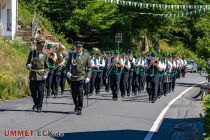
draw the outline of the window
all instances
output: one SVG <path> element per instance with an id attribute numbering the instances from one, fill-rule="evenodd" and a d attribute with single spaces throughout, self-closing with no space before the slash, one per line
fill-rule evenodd
<path id="1" fill-rule="evenodd" d="M 11 31 L 12 29 L 12 22 L 11 17 L 12 17 L 11 13 L 11 9 L 7 9 L 7 31 Z"/>

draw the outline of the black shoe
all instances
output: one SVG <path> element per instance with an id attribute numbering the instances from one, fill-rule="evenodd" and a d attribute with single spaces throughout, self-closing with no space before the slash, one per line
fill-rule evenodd
<path id="1" fill-rule="evenodd" d="M 81 115 L 82 113 L 82 111 L 81 110 L 77 110 L 77 115 Z"/>
<path id="2" fill-rule="evenodd" d="M 65 94 L 63 93 L 65 92 L 61 92 L 61 95 Z"/>
<path id="3" fill-rule="evenodd" d="M 127 96 L 130 96 L 130 94 L 127 94 Z"/>
<path id="4" fill-rule="evenodd" d="M 84 93 L 84 96 L 89 97 L 89 94 L 88 93 Z"/>
<path id="5" fill-rule="evenodd" d="M 48 94 L 47 96 L 46 94 L 46 98 L 50 98 L 52 96 Z"/>
<path id="6" fill-rule="evenodd" d="M 106 92 L 109 92 L 109 89 L 106 89 Z"/>
<path id="7" fill-rule="evenodd" d="M 118 98 L 113 98 L 114 101 L 117 101 Z"/>
<path id="8" fill-rule="evenodd" d="M 74 112 L 77 112 L 77 108 L 75 106 Z"/>
<path id="9" fill-rule="evenodd" d="M 32 108 L 33 111 L 36 111 L 37 106 L 35 104 Z"/>
<path id="10" fill-rule="evenodd" d="M 100 91 L 96 91 L 96 95 L 99 95 L 100 93 Z"/>
<path id="11" fill-rule="evenodd" d="M 54 97 L 57 98 L 58 94 L 54 94 Z"/>
<path id="12" fill-rule="evenodd" d="M 37 108 L 37 113 L 40 113 L 41 112 L 41 108 Z"/>
<path id="13" fill-rule="evenodd" d="M 122 98 L 125 98 L 125 95 L 121 95 Z"/>

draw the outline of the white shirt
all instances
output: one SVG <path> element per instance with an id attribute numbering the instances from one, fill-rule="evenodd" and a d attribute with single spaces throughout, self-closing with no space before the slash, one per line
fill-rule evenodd
<path id="1" fill-rule="evenodd" d="M 162 63 L 163 69 L 165 71 L 167 66 L 166 62 L 164 62 Z"/>
<path id="2" fill-rule="evenodd" d="M 180 69 L 181 65 L 181 60 L 180 59 L 175 61 L 177 65 L 177 67 L 179 67 Z"/>
<path id="3" fill-rule="evenodd" d="M 141 60 L 137 61 L 136 65 L 138 66 L 143 65 L 144 68 L 145 64 L 145 60 L 143 59 L 139 59 Z"/>
<path id="4" fill-rule="evenodd" d="M 99 61 L 96 63 L 98 63 L 100 67 L 105 67 L 105 60 L 102 58 L 100 58 L 95 61 Z M 102 59 L 102 64 L 100 64 L 100 63 Z"/>
<path id="5" fill-rule="evenodd" d="M 125 65 L 126 63 L 127 60 L 127 65 L 126 66 L 129 70 L 131 67 L 131 65 L 129 61 L 124 58 L 122 59 L 123 63 L 121 63 Z"/>

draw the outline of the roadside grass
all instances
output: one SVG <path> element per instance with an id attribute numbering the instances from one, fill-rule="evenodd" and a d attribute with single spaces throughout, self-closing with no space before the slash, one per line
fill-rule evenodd
<path id="1" fill-rule="evenodd" d="M 22 42 L 17 40 L 11 41 L 6 40 L 4 39 L 0 39 L 0 65 L 1 63 L 0 70 L 0 101 L 10 100 L 13 99 L 25 97 L 29 95 L 28 80 L 28 71 L 25 66 L 26 61 L 29 50 L 29 46 Z"/>

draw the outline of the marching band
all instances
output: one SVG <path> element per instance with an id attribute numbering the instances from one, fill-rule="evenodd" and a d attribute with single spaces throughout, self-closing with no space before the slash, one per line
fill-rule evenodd
<path id="1" fill-rule="evenodd" d="M 77 100 L 83 101 L 83 95 L 77 96 L 75 94 L 85 94 L 86 96 L 90 96 L 94 94 L 99 95 L 102 90 L 102 86 L 106 90 L 104 91 L 109 92 L 111 88 L 113 100 L 117 101 L 120 92 L 122 99 L 133 94 L 134 96 L 141 93 L 146 89 L 149 97 L 149 102 L 153 103 L 162 96 L 165 96 L 169 93 L 175 91 L 176 80 L 182 77 L 185 78 L 186 67 L 187 63 L 185 58 L 180 58 L 170 54 L 171 55 L 162 54 L 154 52 L 150 52 L 145 55 L 139 52 L 133 54 L 131 49 L 126 52 L 128 53 L 120 53 L 118 50 L 104 51 L 103 52 L 98 49 L 94 48 L 90 53 L 90 55 L 86 53 L 87 59 L 87 66 L 86 63 L 86 59 L 83 60 L 81 56 L 85 55 L 85 53 L 78 53 L 78 46 L 82 48 L 81 42 L 75 47 L 74 47 L 68 52 L 64 46 L 60 44 L 57 48 L 49 43 L 45 49 L 48 57 L 47 62 L 49 71 L 46 80 L 46 85 L 47 93 L 46 97 L 49 98 L 53 95 L 56 97 L 58 94 L 59 85 L 61 88 L 61 94 L 65 93 L 64 92 L 66 79 L 71 86 L 71 90 L 75 105 L 75 111 L 78 111 L 78 115 L 82 114 L 81 113 L 82 105 L 77 104 Z M 75 92 L 78 84 L 81 88 L 80 93 Z M 31 64 L 32 63 L 28 60 L 27 64 Z M 28 70 L 31 66 L 27 65 Z M 81 75 L 85 75 L 81 79 Z"/>

